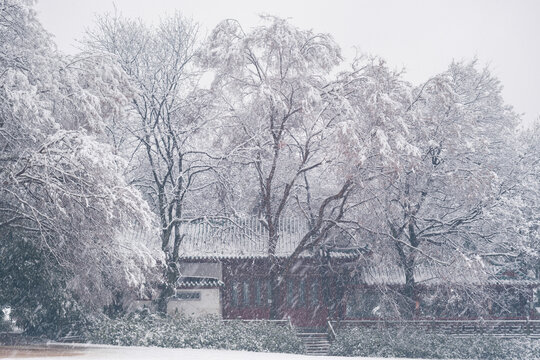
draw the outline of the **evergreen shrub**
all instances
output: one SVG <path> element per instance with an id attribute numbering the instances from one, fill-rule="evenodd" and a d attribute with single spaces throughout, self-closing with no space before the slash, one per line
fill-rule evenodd
<path id="1" fill-rule="evenodd" d="M 86 341 L 98 344 L 108 344 L 126 346 L 152 346 L 174 348 L 217 349 L 240 350 L 259 352 L 303 353 L 304 348 L 301 341 L 290 328 L 269 322 L 261 321 L 252 322 L 232 321 L 223 322 L 220 318 L 210 316 L 206 317 L 193 318 L 178 316 L 170 317 L 145 313 L 132 313 L 117 319 L 105 319 L 98 322 L 89 328 L 85 334 Z"/>
<path id="2" fill-rule="evenodd" d="M 395 329 L 351 328 L 345 328 L 339 331 L 330 349 L 330 354 L 337 356 L 393 357 L 436 359 L 483 359 L 487 360 L 512 359 L 540 359 L 540 343 L 539 339 L 521 338 L 503 338 L 486 335 L 479 335 L 464 337 L 460 337 L 443 334 L 435 334 L 404 327 Z"/>

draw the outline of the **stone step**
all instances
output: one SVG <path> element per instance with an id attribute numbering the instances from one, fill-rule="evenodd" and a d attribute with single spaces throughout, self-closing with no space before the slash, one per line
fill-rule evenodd
<path id="1" fill-rule="evenodd" d="M 305 347 L 308 348 L 325 347 L 330 347 L 330 344 L 304 344 Z"/>
<path id="2" fill-rule="evenodd" d="M 329 340 L 325 339 L 303 339 L 301 340 L 305 343 L 329 343 Z"/>
<path id="3" fill-rule="evenodd" d="M 330 344 L 305 344 L 305 347 L 308 348 L 325 348 L 323 347 L 329 348 L 330 346 Z"/>
<path id="4" fill-rule="evenodd" d="M 323 332 L 311 332 L 303 331 L 296 334 L 301 338 L 304 345 L 306 354 L 316 356 L 323 356 L 327 355 L 331 344 L 328 337 L 328 334 Z"/>
<path id="5" fill-rule="evenodd" d="M 313 344 L 317 344 L 324 343 L 328 344 L 330 343 L 329 341 L 325 339 L 320 339 L 322 340 L 302 340 L 304 344 L 309 344 L 307 343 Z"/>

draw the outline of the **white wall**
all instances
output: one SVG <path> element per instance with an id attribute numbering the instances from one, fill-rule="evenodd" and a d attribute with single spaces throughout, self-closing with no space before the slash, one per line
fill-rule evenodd
<path id="1" fill-rule="evenodd" d="M 173 298 L 168 302 L 167 311 L 170 314 L 174 314 L 179 313 L 191 316 L 212 315 L 221 316 L 220 295 L 220 291 L 217 287 L 210 289 L 185 289 L 177 290 L 177 293 L 184 292 L 200 292 L 200 299 L 194 300 L 193 299 L 185 300 Z"/>

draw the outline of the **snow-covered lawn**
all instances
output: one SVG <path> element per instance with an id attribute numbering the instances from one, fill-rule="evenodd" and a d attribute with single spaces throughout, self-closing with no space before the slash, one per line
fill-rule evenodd
<path id="1" fill-rule="evenodd" d="M 378 360 L 375 358 L 363 358 L 329 357 L 299 355 L 293 354 L 271 353 L 260 353 L 241 351 L 215 350 L 185 349 L 174 349 L 150 347 L 129 347 L 92 345 L 76 344 L 67 346 L 63 345 L 52 344 L 48 346 L 0 347 L 0 359 L 27 359 L 36 360 L 40 359 L 51 360 L 65 360 L 69 359 L 86 360 L 137 360 L 141 359 L 148 360 L 154 359 L 165 360 L 278 360 L 318 360 L 325 359 L 344 360 L 361 359 Z"/>

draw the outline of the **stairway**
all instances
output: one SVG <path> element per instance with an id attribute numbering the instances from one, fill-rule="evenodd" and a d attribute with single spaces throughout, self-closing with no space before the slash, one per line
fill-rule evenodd
<path id="1" fill-rule="evenodd" d="M 305 348 L 305 355 L 311 355 L 322 356 L 327 355 L 331 344 L 329 340 L 327 332 L 316 332 L 306 331 L 298 327 L 297 332 L 298 337 L 302 340 Z"/>

